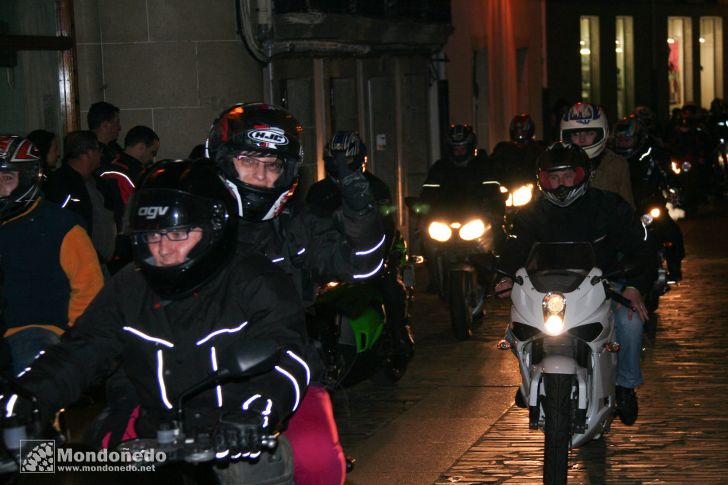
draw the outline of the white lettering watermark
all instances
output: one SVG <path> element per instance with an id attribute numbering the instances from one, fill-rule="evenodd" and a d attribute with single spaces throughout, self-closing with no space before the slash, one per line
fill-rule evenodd
<path id="1" fill-rule="evenodd" d="M 93 451 L 82 451 L 65 448 L 56 449 L 54 440 L 20 440 L 20 473 L 53 473 L 60 471 L 155 471 L 155 465 L 164 463 L 167 457 L 165 452 L 153 449 L 140 450 L 134 451 L 126 450 L 120 451 L 105 449 Z"/>

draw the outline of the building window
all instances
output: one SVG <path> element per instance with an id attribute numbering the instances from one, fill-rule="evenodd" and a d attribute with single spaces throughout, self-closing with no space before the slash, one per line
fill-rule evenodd
<path id="1" fill-rule="evenodd" d="M 0 70 L 2 77 L 0 84 L 0 132 L 24 134 L 34 129 L 43 128 L 60 135 L 78 128 L 77 90 L 75 72 L 75 56 L 72 23 L 72 0 L 36 0 L 32 2 L 18 0 L 0 1 Z"/>
<path id="2" fill-rule="evenodd" d="M 633 37 L 633 16 L 616 16 L 616 26 L 615 48 L 617 83 L 617 111 L 620 118 L 625 116 L 634 108 L 634 60 Z"/>
<path id="3" fill-rule="evenodd" d="M 722 18 L 718 17 L 700 17 L 700 35 L 699 39 L 700 55 L 700 71 L 701 105 L 707 109 L 714 98 L 723 98 L 723 50 L 722 27 Z"/>
<path id="4" fill-rule="evenodd" d="M 692 33 L 692 23 L 690 17 L 668 17 L 668 35 L 667 42 L 669 50 L 668 59 L 669 105 L 670 110 L 677 108 L 692 100 L 693 86 L 692 72 L 693 66 L 691 43 Z"/>
<path id="5" fill-rule="evenodd" d="M 581 61 L 581 100 L 585 102 L 591 102 L 599 104 L 601 101 L 600 92 L 599 51 L 599 18 L 596 16 L 582 16 L 580 19 L 580 43 L 579 50 Z"/>

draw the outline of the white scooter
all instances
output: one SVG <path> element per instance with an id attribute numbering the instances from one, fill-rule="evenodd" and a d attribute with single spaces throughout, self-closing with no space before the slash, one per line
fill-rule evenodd
<path id="1" fill-rule="evenodd" d="M 516 400 L 518 404 L 529 409 L 529 428 L 543 430 L 545 434 L 544 459 L 544 484 L 566 483 L 569 450 L 599 437 L 608 430 L 614 415 L 616 358 L 619 345 L 615 340 L 614 324 L 610 298 L 631 306 L 631 302 L 608 288 L 607 279 L 618 274 L 604 275 L 595 265 L 595 256 L 590 243 L 538 243 L 533 246 L 525 267 L 510 276 L 513 280 L 511 322 L 498 348 L 512 351 L 518 360 L 522 381 Z"/>

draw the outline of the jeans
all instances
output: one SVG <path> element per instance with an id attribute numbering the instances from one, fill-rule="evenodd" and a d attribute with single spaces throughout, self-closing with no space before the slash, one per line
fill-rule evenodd
<path id="1" fill-rule="evenodd" d="M 59 343 L 60 339 L 58 335 L 50 330 L 37 327 L 29 327 L 5 338 L 11 350 L 13 374 L 16 376 L 29 366 L 35 359 L 41 351 L 55 344 Z"/>
<path id="2" fill-rule="evenodd" d="M 622 387 L 629 388 L 634 388 L 644 383 L 640 365 L 642 346 L 643 322 L 636 312 L 632 312 L 632 319 L 628 319 L 628 308 L 613 302 L 612 307 L 614 314 L 616 340 L 620 345 L 620 349 L 617 355 L 617 371 L 616 384 Z"/>

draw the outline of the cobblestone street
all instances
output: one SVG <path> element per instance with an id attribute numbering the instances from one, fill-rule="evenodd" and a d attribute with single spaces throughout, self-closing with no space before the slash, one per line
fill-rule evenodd
<path id="1" fill-rule="evenodd" d="M 414 311 L 418 341 L 417 354 L 406 377 L 397 386 L 385 387 L 368 382 L 335 395 L 335 410 L 346 452 L 354 454 L 359 461 L 347 484 L 381 483 L 542 483 L 543 433 L 527 429 L 527 411 L 513 406 L 512 398 L 519 380 L 511 353 L 492 351 L 509 318 L 509 303 L 489 301 L 487 323 L 477 328 L 475 337 L 469 342 L 455 342 L 449 331 L 444 305 L 431 295 L 419 294 Z M 662 298 L 655 341 L 647 344 L 643 356 L 644 385 L 639 389 L 640 416 L 635 425 L 628 428 L 615 419 L 607 436 L 571 452 L 569 482 L 586 484 L 691 483 L 728 483 L 728 403 L 728 374 L 723 358 L 728 350 L 728 226 L 728 217 L 721 211 L 711 209 L 694 220 L 681 222 L 687 245 L 683 282 Z M 462 445 L 472 433 L 452 432 L 464 418 L 472 419 L 472 426 L 487 421 L 470 443 Z M 425 461 L 425 447 L 436 447 L 438 458 Z M 420 422 L 431 420 L 431 428 L 416 428 L 417 416 Z M 465 399 L 476 388 L 482 391 L 476 400 Z M 432 476 L 435 463 L 448 463 Z M 490 410 L 479 414 L 477 403 Z M 409 441 L 400 434 L 409 428 Z M 489 421 L 488 411 L 498 414 Z"/>

